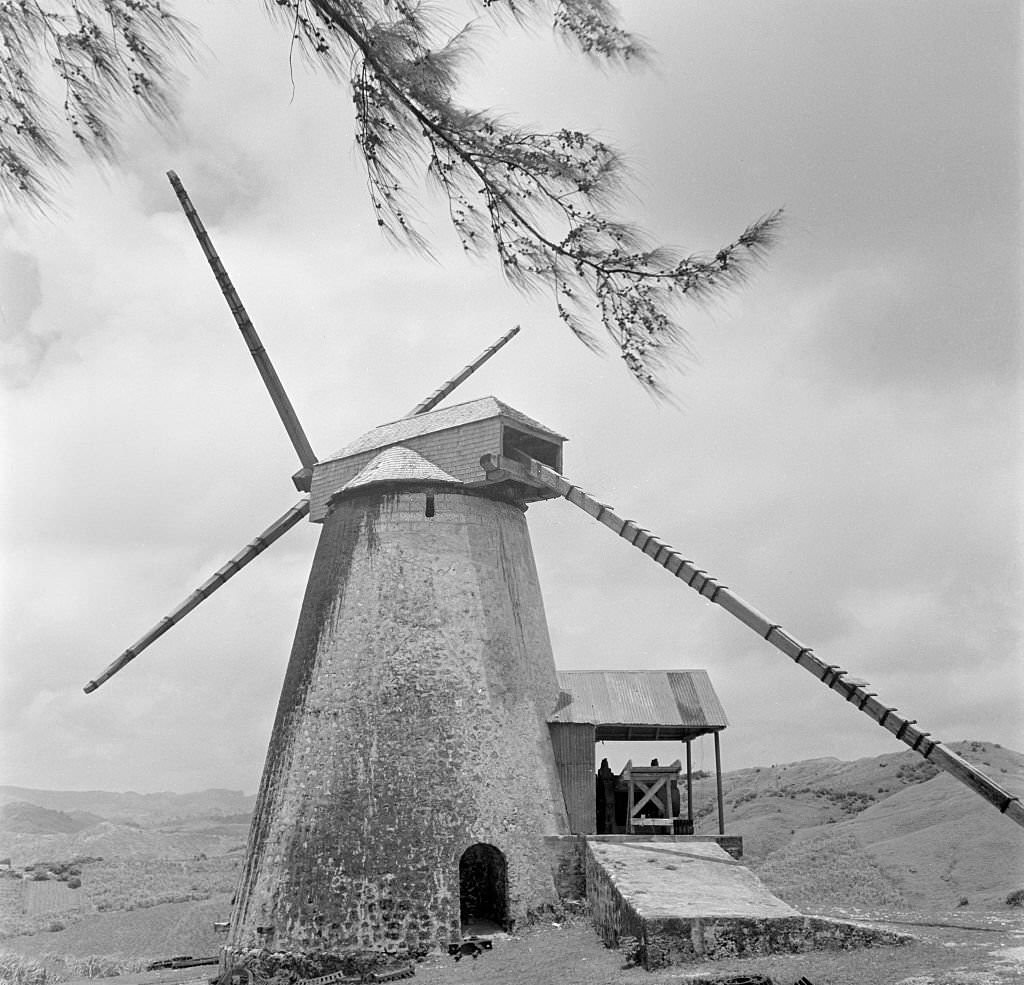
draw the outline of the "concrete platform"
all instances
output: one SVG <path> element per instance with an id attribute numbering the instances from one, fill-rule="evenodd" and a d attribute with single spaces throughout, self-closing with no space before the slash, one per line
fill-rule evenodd
<path id="1" fill-rule="evenodd" d="M 797 911 L 772 894 L 751 871 L 714 843 L 708 842 L 661 843 L 657 841 L 617 843 L 596 843 L 588 840 L 588 847 L 593 857 L 611 877 L 618 891 L 646 918 L 676 917 L 687 918 L 724 916 L 745 917 L 784 917 L 800 916 Z"/>
<path id="2" fill-rule="evenodd" d="M 912 938 L 849 922 L 804 916 L 769 891 L 755 874 L 713 842 L 663 841 L 659 839 L 609 842 L 588 839 L 586 865 L 587 892 L 596 928 L 608 945 L 622 947 L 632 961 L 650 969 L 697 960 L 905 943 Z"/>

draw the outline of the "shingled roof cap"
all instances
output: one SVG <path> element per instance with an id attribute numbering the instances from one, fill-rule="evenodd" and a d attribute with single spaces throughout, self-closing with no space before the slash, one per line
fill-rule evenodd
<path id="1" fill-rule="evenodd" d="M 400 445 L 387 448 L 377 455 L 359 472 L 335 493 L 335 494 L 374 484 L 387 483 L 410 483 L 437 482 L 460 485 L 461 482 L 413 450 Z"/>

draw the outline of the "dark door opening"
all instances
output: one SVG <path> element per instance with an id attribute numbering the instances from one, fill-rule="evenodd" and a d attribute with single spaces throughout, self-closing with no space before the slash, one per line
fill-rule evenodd
<path id="1" fill-rule="evenodd" d="M 464 932 L 477 933 L 486 933 L 504 929 L 507 924 L 507 864 L 503 853 L 493 846 L 481 842 L 469 847 L 463 854 L 459 862 L 460 916 Z"/>

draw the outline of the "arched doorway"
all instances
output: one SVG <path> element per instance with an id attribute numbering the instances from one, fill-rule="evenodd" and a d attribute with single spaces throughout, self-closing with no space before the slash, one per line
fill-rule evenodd
<path id="1" fill-rule="evenodd" d="M 500 850 L 489 844 L 478 843 L 468 847 L 459 860 L 460 918 L 464 931 L 468 928 L 471 933 L 487 933 L 507 926 L 507 861 Z"/>

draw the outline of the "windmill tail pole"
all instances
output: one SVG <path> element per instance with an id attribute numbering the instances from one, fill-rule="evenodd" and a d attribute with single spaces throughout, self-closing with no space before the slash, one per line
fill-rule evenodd
<path id="1" fill-rule="evenodd" d="M 551 490 L 599 521 L 708 600 L 719 605 L 823 683 L 925 758 L 962 782 L 1020 825 L 1024 827 L 1024 809 L 1019 798 L 1009 793 L 984 773 L 917 727 L 915 722 L 897 714 L 896 709 L 883 704 L 865 682 L 848 678 L 848 672 L 837 666 L 824 663 L 807 647 L 689 560 L 685 559 L 671 547 L 631 520 L 624 520 L 607 507 L 573 485 L 559 473 L 524 454 L 516 453 L 520 464 L 499 456 L 485 456 L 480 462 L 489 473 L 506 472 L 534 485 Z"/>
<path id="2" fill-rule="evenodd" d="M 122 669 L 150 645 L 195 608 L 235 574 L 306 516 L 309 511 L 309 500 L 303 499 L 293 506 L 223 566 L 133 645 L 127 649 L 96 678 L 88 682 L 83 689 L 86 694 L 94 691 L 107 680 Z"/>
<path id="3" fill-rule="evenodd" d="M 175 172 L 169 171 L 167 175 L 185 214 L 200 244 L 234 318 L 242 334 L 292 443 L 304 468 L 310 470 L 317 460 L 293 407 L 252 323 L 183 184 Z"/>
<path id="4" fill-rule="evenodd" d="M 455 376 L 414 407 L 405 417 L 409 417 L 421 415 L 433 409 L 455 389 L 494 355 L 520 331 L 520 326 L 517 325 L 486 349 L 472 362 L 465 367 Z"/>

